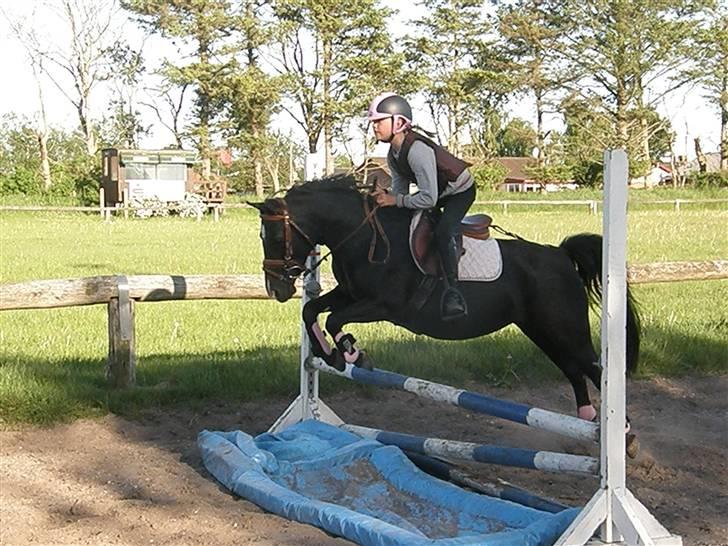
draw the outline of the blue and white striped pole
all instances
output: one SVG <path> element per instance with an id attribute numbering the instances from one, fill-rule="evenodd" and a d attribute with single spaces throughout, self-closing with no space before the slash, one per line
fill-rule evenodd
<path id="1" fill-rule="evenodd" d="M 319 359 L 315 358 L 309 363 L 314 369 L 331 374 L 350 379 L 359 383 L 391 388 L 410 392 L 420 397 L 461 407 L 479 413 L 490 415 L 580 440 L 588 440 L 596 442 L 599 440 L 599 426 L 595 423 L 515 402 L 503 400 L 453 387 L 377 369 L 371 371 L 348 364 L 345 370 L 341 372 L 327 365 Z"/>
<path id="2" fill-rule="evenodd" d="M 433 438 L 428 438 L 353 425 L 345 424 L 340 428 L 364 438 L 376 440 L 384 444 L 396 446 L 401 449 L 435 457 L 451 458 L 461 460 L 563 473 L 565 472 L 594 475 L 599 473 L 599 461 L 591 457 L 544 451 L 455 441 Z"/>
<path id="3" fill-rule="evenodd" d="M 475 478 L 453 464 L 437 458 L 408 451 L 404 451 L 407 457 L 421 470 L 435 477 L 452 482 L 457 485 L 467 487 L 481 494 L 515 502 L 522 505 L 551 513 L 558 513 L 571 507 L 550 499 L 541 497 L 529 491 L 525 490 L 498 478 L 498 483 L 484 482 Z"/>

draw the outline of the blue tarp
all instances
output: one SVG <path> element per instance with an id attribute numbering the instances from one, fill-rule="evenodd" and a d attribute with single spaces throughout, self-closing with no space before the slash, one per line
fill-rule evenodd
<path id="1" fill-rule="evenodd" d="M 383 546 L 425 545 L 446 546 L 481 544 L 491 546 L 532 546 L 553 544 L 579 512 L 576 508 L 552 514 L 510 502 L 469 492 L 425 474 L 412 464 L 398 448 L 367 440 L 319 421 L 309 420 L 290 427 L 281 433 L 261 435 L 255 438 L 242 432 L 201 432 L 197 438 L 204 464 L 213 476 L 230 490 L 269 511 L 290 519 L 314 525 L 362 545 Z"/>

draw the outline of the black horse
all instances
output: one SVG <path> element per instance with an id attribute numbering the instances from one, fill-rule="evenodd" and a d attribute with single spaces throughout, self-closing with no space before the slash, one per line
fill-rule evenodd
<path id="1" fill-rule="evenodd" d="M 580 234 L 566 238 L 558 247 L 519 240 L 499 240 L 503 263 L 502 274 L 494 282 L 461 282 L 460 287 L 468 305 L 468 316 L 452 321 L 441 321 L 439 304 L 443 286 L 439 283 L 424 302 L 422 296 L 423 275 L 415 265 L 408 246 L 410 212 L 393 207 L 374 209 L 371 199 L 359 192 L 352 176 L 338 176 L 310 182 L 294 187 L 281 199 L 269 199 L 255 206 L 261 212 L 266 285 L 268 293 L 279 301 L 287 301 L 295 292 L 294 280 L 306 271 L 305 260 L 316 243 L 332 248 L 333 272 L 339 286 L 304 305 L 303 319 L 311 341 L 313 354 L 342 370 L 346 361 L 368 366 L 350 334 L 341 332 L 345 324 L 387 321 L 434 338 L 453 340 L 480 337 L 514 323 L 563 371 L 573 387 L 579 417 L 592 420 L 597 415 L 589 399 L 586 377 L 599 389 L 601 385 L 601 369 L 591 341 L 588 314 L 589 304 L 597 302 L 601 295 L 602 237 L 592 234 Z M 627 372 L 636 370 L 640 342 L 638 317 L 628 292 L 627 313 Z M 326 330 L 335 340 L 335 347 L 330 346 L 318 324 L 317 316 L 327 311 Z"/>

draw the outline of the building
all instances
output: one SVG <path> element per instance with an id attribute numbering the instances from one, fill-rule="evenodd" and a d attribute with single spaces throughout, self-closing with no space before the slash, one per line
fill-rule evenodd
<path id="1" fill-rule="evenodd" d="M 543 185 L 527 172 L 529 167 L 534 167 L 538 164 L 534 158 L 528 157 L 498 157 L 493 159 L 507 170 L 504 181 L 497 186 L 499 190 L 507 192 L 538 192 L 544 189 Z"/>
<path id="2" fill-rule="evenodd" d="M 186 193 L 199 194 L 206 202 L 222 202 L 226 191 L 226 183 L 221 179 L 203 180 L 195 168 L 200 162 L 196 152 L 183 150 L 143 150 L 108 148 L 102 150 L 102 170 L 101 187 L 104 191 L 105 206 L 116 206 L 124 202 L 126 198 L 133 200 L 155 199 L 164 202 L 183 201 Z"/>

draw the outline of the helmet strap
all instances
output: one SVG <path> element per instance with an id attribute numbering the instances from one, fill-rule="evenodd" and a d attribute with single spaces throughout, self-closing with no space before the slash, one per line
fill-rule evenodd
<path id="1" fill-rule="evenodd" d="M 392 125 L 389 138 L 381 141 L 381 142 L 386 143 L 391 143 L 395 136 L 394 127 L 395 120 L 395 116 L 394 115 L 390 118 L 392 121 Z"/>

